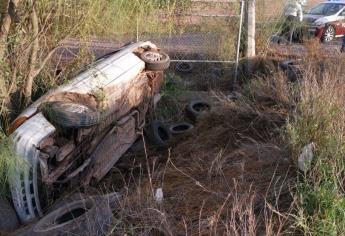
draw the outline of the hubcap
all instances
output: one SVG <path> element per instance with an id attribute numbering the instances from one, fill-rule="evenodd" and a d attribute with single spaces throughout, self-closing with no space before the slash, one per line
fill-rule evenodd
<path id="1" fill-rule="evenodd" d="M 329 27 L 329 29 L 328 27 L 325 33 L 325 37 L 324 38 L 326 42 L 332 41 L 334 37 L 334 32 L 333 28 Z"/>
<path id="2" fill-rule="evenodd" d="M 66 103 L 61 106 L 66 110 L 66 111 L 74 113 L 85 113 L 89 111 L 89 108 L 83 105 L 72 103 Z"/>
<path id="3" fill-rule="evenodd" d="M 162 55 L 158 53 L 154 52 L 147 52 L 144 56 L 147 60 L 155 62 L 160 61 L 162 59 Z"/>

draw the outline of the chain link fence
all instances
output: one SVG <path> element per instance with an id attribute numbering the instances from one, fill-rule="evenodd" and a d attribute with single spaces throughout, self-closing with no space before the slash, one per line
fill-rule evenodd
<path id="1" fill-rule="evenodd" d="M 241 1 L 237 0 L 192 0 L 184 5 L 175 8 L 173 12 L 163 11 L 157 13 L 160 25 L 163 29 L 156 29 L 152 30 L 150 23 L 150 19 L 140 18 L 137 22 L 137 40 L 149 40 L 160 46 L 164 51 L 168 52 L 173 61 L 208 62 L 230 62 L 234 63 L 238 54 L 239 32 L 241 21 Z"/>
<path id="2" fill-rule="evenodd" d="M 162 6 L 143 4 L 129 9 L 128 4 L 116 5 L 117 11 L 123 13 L 120 18 L 123 22 L 104 22 L 103 28 L 112 32 L 109 34 L 105 33 L 104 38 L 100 39 L 99 37 L 93 38 L 88 37 L 83 43 L 80 39 L 69 39 L 65 41 L 66 48 L 59 50 L 57 60 L 68 64 L 72 58 L 79 54 L 83 45 L 86 44 L 96 58 L 122 46 L 130 42 L 141 41 L 151 41 L 157 45 L 163 50 L 168 53 L 173 61 L 234 63 L 238 62 L 241 27 L 243 16 L 243 1 L 239 0 L 171 0 L 169 4 L 162 4 Z"/>

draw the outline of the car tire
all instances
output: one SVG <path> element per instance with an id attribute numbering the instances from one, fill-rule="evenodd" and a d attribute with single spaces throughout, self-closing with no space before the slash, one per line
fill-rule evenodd
<path id="1" fill-rule="evenodd" d="M 188 62 L 180 62 L 176 64 L 176 67 L 175 67 L 178 72 L 187 73 L 193 72 L 192 71 L 194 67 L 192 63 Z"/>
<path id="2" fill-rule="evenodd" d="M 93 109 L 86 105 L 75 102 L 63 102 L 58 101 L 54 102 L 47 102 L 42 105 L 41 109 L 45 117 L 53 123 L 65 128 L 77 128 L 90 127 L 95 125 L 99 123 L 101 119 L 101 115 L 100 112 Z"/>
<path id="3" fill-rule="evenodd" d="M 281 62 L 280 61 L 279 66 L 280 68 L 285 71 L 286 70 L 291 66 L 302 65 L 303 63 L 303 61 L 301 60 L 286 60 Z"/>
<path id="4" fill-rule="evenodd" d="M 203 116 L 211 110 L 211 105 L 208 103 L 204 101 L 203 101 L 195 100 L 197 101 L 193 101 L 188 104 L 185 111 L 186 111 L 186 116 L 191 120 L 194 122 L 195 122 L 202 116 Z"/>
<path id="5" fill-rule="evenodd" d="M 298 80 L 303 77 L 303 71 L 302 67 L 303 65 L 303 61 L 301 60 L 286 60 L 288 61 L 284 61 L 279 65 L 280 67 L 285 73 L 287 77 L 290 81 L 294 82 Z"/>
<path id="6" fill-rule="evenodd" d="M 18 228 L 19 226 L 19 222 L 16 214 L 15 211 L 8 201 L 1 199 L 0 200 L 0 235 L 2 231 L 3 232 L 7 232 L 12 231 Z"/>
<path id="7" fill-rule="evenodd" d="M 330 26 L 326 26 L 326 28 L 321 38 L 321 42 L 324 43 L 328 43 L 332 41 L 335 37 L 336 30 L 335 29 L 333 26 L 329 25 Z"/>
<path id="8" fill-rule="evenodd" d="M 73 201 L 64 205 L 48 214 L 36 223 L 32 229 L 33 234 L 39 236 L 44 236 L 48 235 L 52 236 L 59 235 L 59 236 L 66 235 L 103 235 L 107 233 L 111 226 L 113 215 L 109 205 L 105 199 L 99 198 L 88 198 L 83 200 Z"/>
<path id="9" fill-rule="evenodd" d="M 146 70 L 153 71 L 163 71 L 169 68 L 170 64 L 170 59 L 168 55 L 168 54 L 162 52 L 150 51 L 144 51 L 140 56 L 140 57 L 145 63 Z"/>
<path id="10" fill-rule="evenodd" d="M 195 127 L 191 124 L 186 122 L 184 122 L 175 124 L 169 126 L 169 130 L 172 135 L 173 136 L 177 136 L 189 134 L 193 129 Z"/>
<path id="11" fill-rule="evenodd" d="M 170 140 L 172 136 L 171 133 L 167 127 L 163 122 L 157 120 L 153 120 L 145 129 L 145 134 L 147 139 L 150 144 L 157 146 L 166 146 Z"/>

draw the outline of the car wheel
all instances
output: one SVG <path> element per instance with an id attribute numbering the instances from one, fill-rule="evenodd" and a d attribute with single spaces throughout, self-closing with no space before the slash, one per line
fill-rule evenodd
<path id="1" fill-rule="evenodd" d="M 185 73 L 189 73 L 192 72 L 193 68 L 194 68 L 192 63 L 188 62 L 180 62 L 176 64 L 176 70 L 179 72 Z"/>
<path id="2" fill-rule="evenodd" d="M 293 82 L 303 77 L 303 61 L 301 60 L 286 60 L 288 61 L 283 61 L 280 65 L 279 63 L 280 68 L 284 71 L 288 79 Z"/>
<path id="3" fill-rule="evenodd" d="M 140 57 L 145 63 L 146 65 L 146 69 L 150 71 L 162 71 L 167 69 L 170 65 L 170 60 L 169 56 L 165 53 L 161 52 L 150 51 L 146 51 L 141 54 Z"/>
<path id="4" fill-rule="evenodd" d="M 58 125 L 62 127 L 71 128 L 75 128 L 90 127 L 99 123 L 101 119 L 101 115 L 100 112 L 93 109 L 86 105 L 74 102 L 61 102 L 57 101 L 55 102 L 47 102 L 42 105 L 41 109 L 45 117 L 53 123 Z"/>
<path id="5" fill-rule="evenodd" d="M 204 101 L 193 101 L 189 103 L 186 108 L 186 114 L 188 118 L 195 122 L 202 116 L 209 112 L 211 109 L 211 105 L 208 103 Z"/>
<path id="6" fill-rule="evenodd" d="M 145 129 L 145 134 L 148 141 L 150 143 L 157 146 L 165 146 L 170 141 L 171 137 L 171 133 L 167 127 L 163 122 L 156 120 L 154 121 L 152 121 Z"/>
<path id="7" fill-rule="evenodd" d="M 323 34 L 321 40 L 323 43 L 327 43 L 332 41 L 335 37 L 335 28 L 332 26 L 327 26 L 324 33 Z"/>
<path id="8" fill-rule="evenodd" d="M 111 226 L 113 216 L 109 204 L 105 199 L 99 198 L 86 198 L 88 199 L 77 200 L 64 205 L 45 216 L 33 227 L 32 231 L 34 235 L 98 235 L 105 235 Z"/>
<path id="9" fill-rule="evenodd" d="M 18 229 L 19 224 L 17 216 L 14 210 L 8 201 L 0 199 L 0 235 L 2 231 L 3 232 L 8 232 L 16 229 L 17 227 Z"/>

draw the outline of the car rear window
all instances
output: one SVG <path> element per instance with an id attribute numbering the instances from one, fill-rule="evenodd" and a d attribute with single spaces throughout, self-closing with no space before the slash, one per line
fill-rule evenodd
<path id="1" fill-rule="evenodd" d="M 335 14 L 341 10 L 343 7 L 344 9 L 345 4 L 333 3 L 322 3 L 313 8 L 308 12 L 309 14 L 318 15 L 322 15 L 327 16 Z"/>

